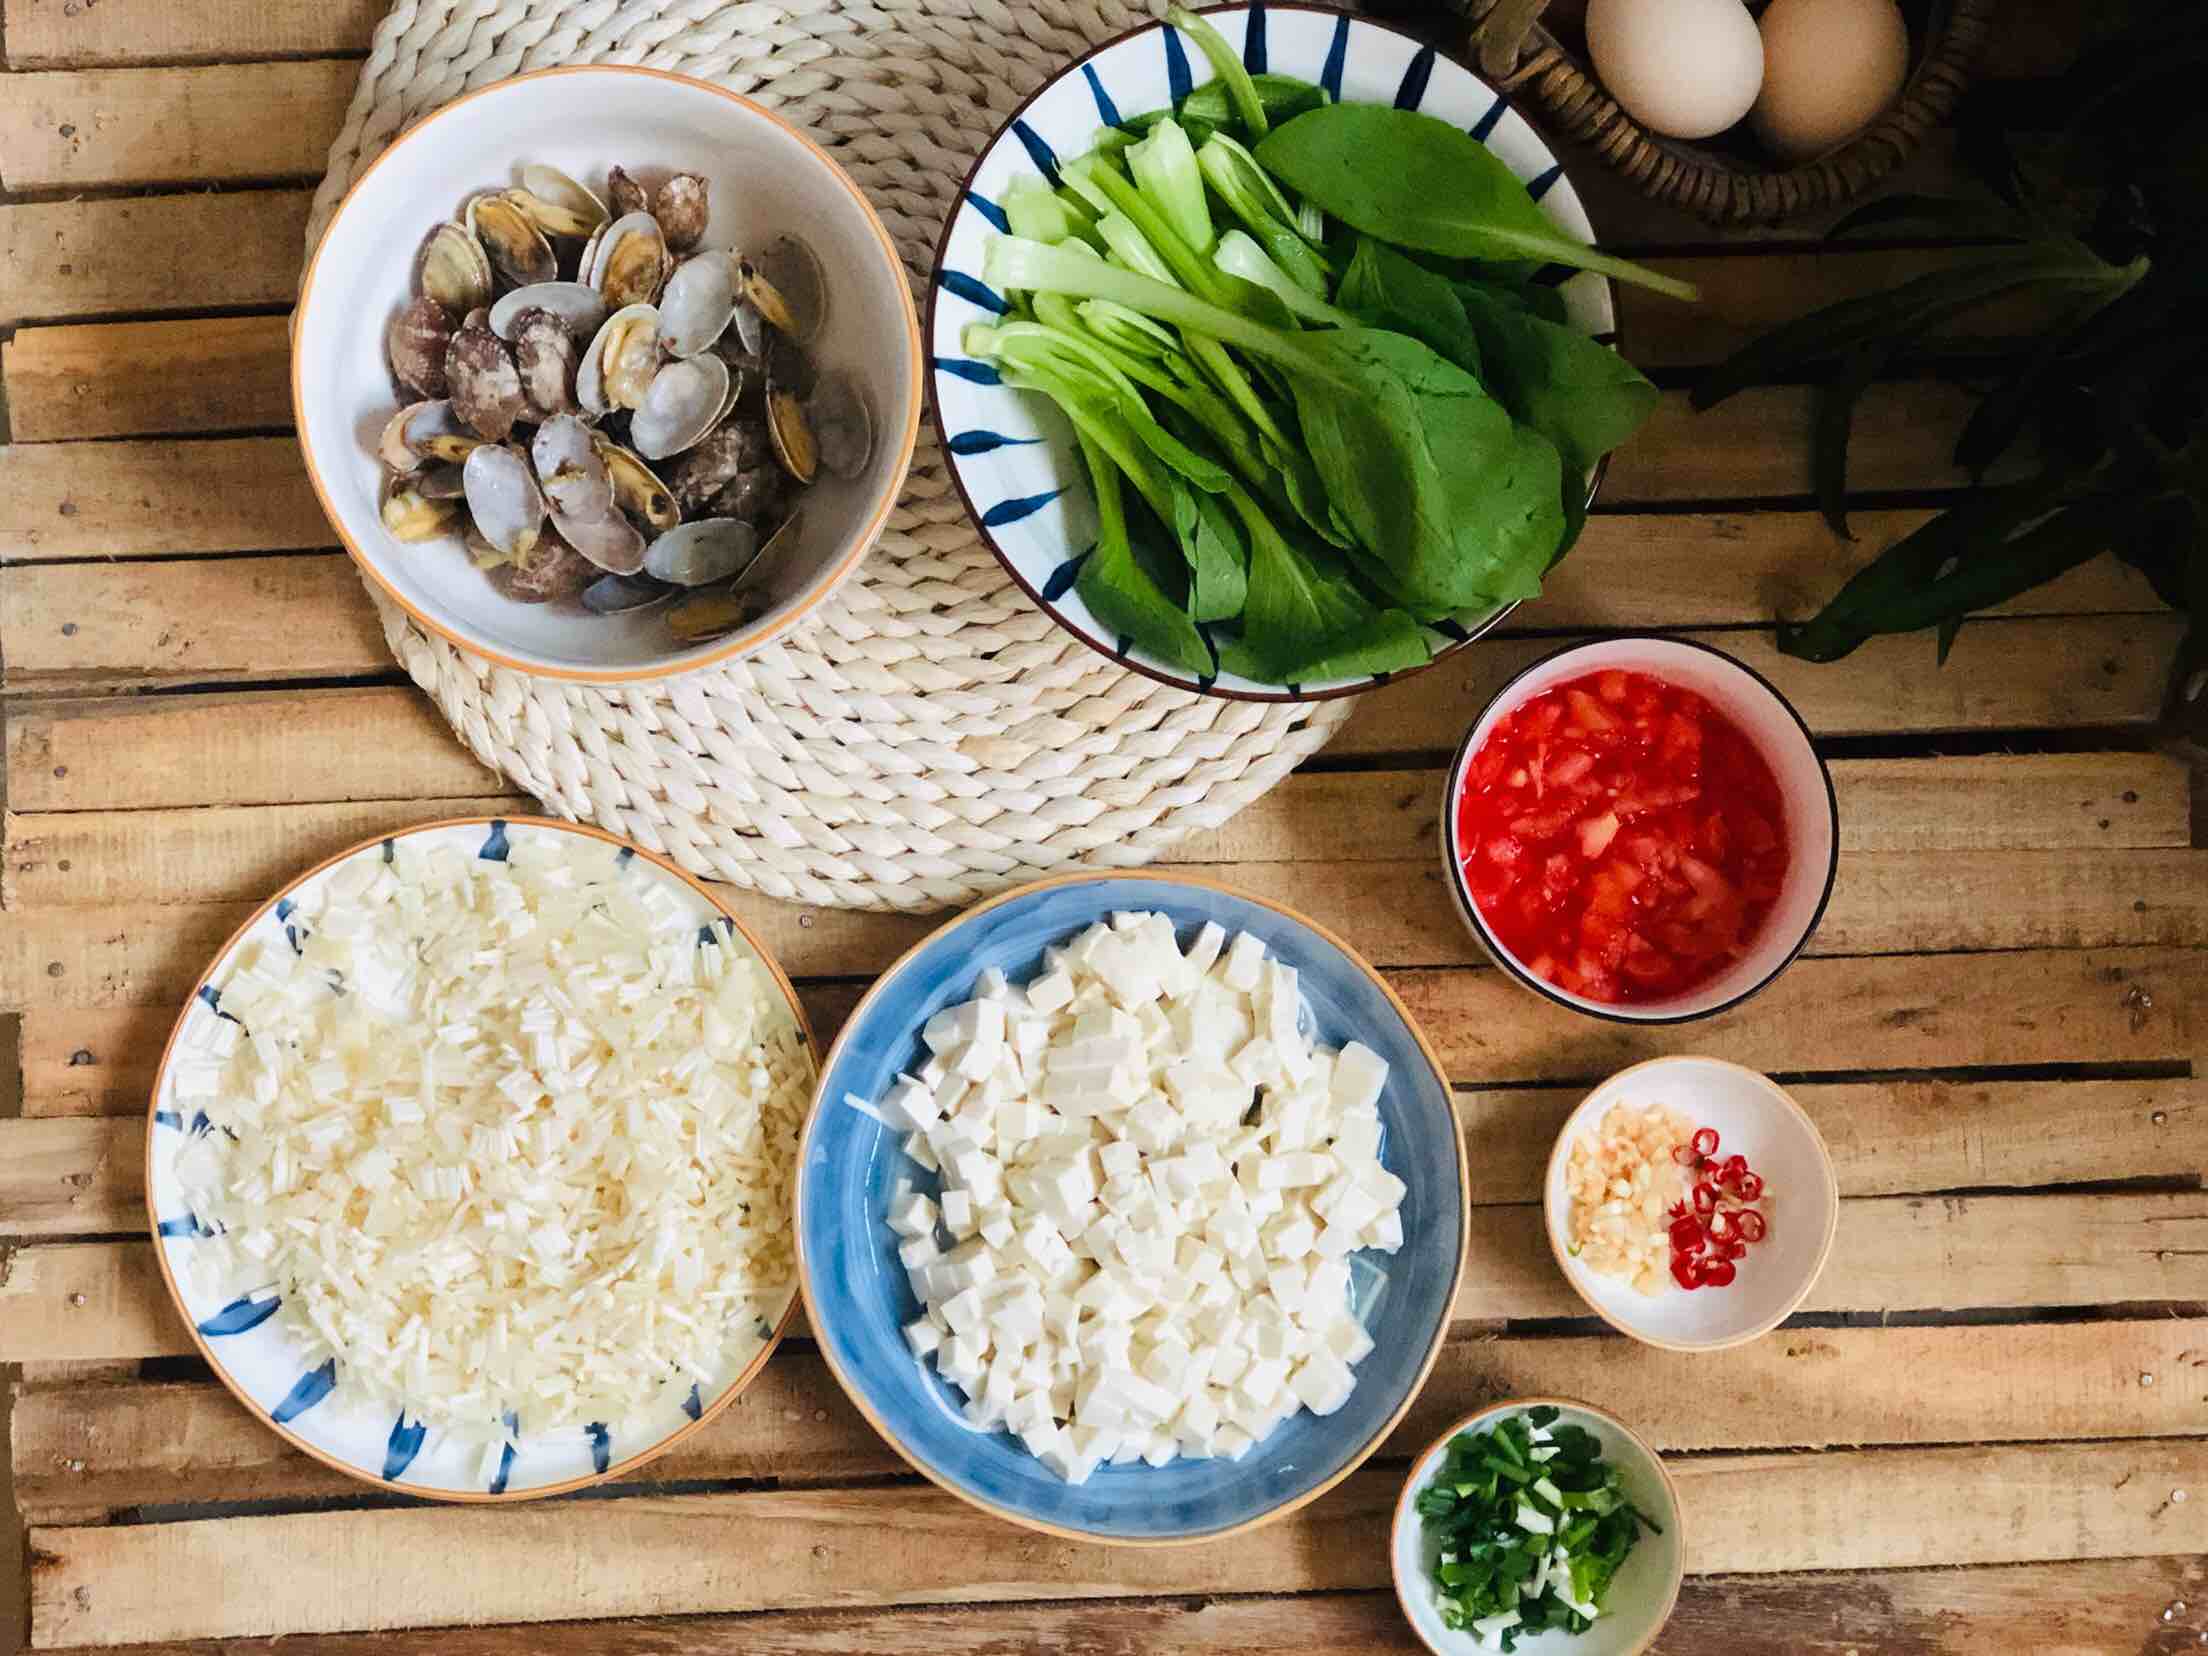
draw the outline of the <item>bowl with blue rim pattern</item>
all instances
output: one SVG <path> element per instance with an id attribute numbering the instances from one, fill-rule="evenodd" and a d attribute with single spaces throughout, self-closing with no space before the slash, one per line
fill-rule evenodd
<path id="1" fill-rule="evenodd" d="M 1466 1259 L 1468 1185 L 1459 1121 L 1440 1059 L 1380 974 L 1337 937 L 1286 907 L 1190 875 L 1093 873 L 1047 879 L 987 901 L 943 926 L 888 969 L 855 1008 L 825 1061 L 817 1102 L 799 1142 L 796 1211 L 800 1281 L 812 1330 L 828 1365 L 861 1412 L 914 1468 L 957 1497 L 1012 1522 L 1069 1538 L 1130 1545 L 1165 1545 L 1213 1539 L 1283 1516 L 1344 1479 L 1386 1439 L 1424 1383 L 1446 1334 Z M 979 1430 L 961 1415 L 961 1393 L 908 1349 L 901 1328 L 921 1315 L 885 1214 L 900 1182 L 934 1193 L 939 1181 L 904 1155 L 898 1133 L 845 1099 L 878 1100 L 898 1074 L 922 1062 L 921 1029 L 934 1013 L 974 997 L 982 971 L 994 967 L 1019 984 L 1041 971 L 1043 950 L 1122 910 L 1166 913 L 1185 947 L 1206 922 L 1256 935 L 1271 956 L 1297 969 L 1310 1033 L 1329 1046 L 1359 1039 L 1387 1061 L 1381 1161 L 1405 1183 L 1400 1250 L 1351 1254 L 1352 1308 L 1375 1346 L 1355 1367 L 1355 1389 L 1339 1412 L 1322 1418 L 1300 1410 L 1242 1457 L 1099 1467 L 1083 1484 L 1069 1485 L 1002 1429 Z"/>
<path id="2" fill-rule="evenodd" d="M 1088 152 L 1100 128 L 1165 106 L 1213 77 L 1207 59 L 1179 30 L 1159 21 L 1108 42 L 1060 72 L 1023 104 L 985 148 L 956 201 L 939 245 L 923 331 L 928 355 L 928 394 L 952 479 L 981 535 L 1019 586 L 1055 623 L 1092 648 L 1151 678 L 1211 696 L 1256 701 L 1304 701 L 1354 694 L 1424 668 L 1280 686 L 1222 671 L 1197 675 L 1120 636 L 1091 613 L 1074 584 L 1095 540 L 1097 521 L 1091 489 L 1071 427 L 1045 397 L 1002 385 L 993 365 L 970 358 L 962 341 L 967 326 L 1002 315 L 1006 301 L 981 280 L 988 238 L 1009 228 L 1001 200 L 1013 178 L 1054 173 L 1059 160 Z M 1556 225 L 1585 242 L 1596 239 L 1586 212 L 1560 161 L 1532 125 L 1472 70 L 1395 28 L 1317 6 L 1260 3 L 1203 12 L 1253 71 L 1295 76 L 1322 85 L 1339 101 L 1393 104 L 1458 124 L 1505 162 Z M 1616 313 L 1610 281 L 1597 273 L 1551 269 L 1541 279 L 1555 279 L 1572 323 L 1604 343 L 1616 343 Z M 1450 617 L 1427 631 L 1433 661 L 1460 649 L 1502 622 L 1515 603 Z M 1587 478 L 1590 503 L 1600 482 L 1601 464 Z"/>
<path id="3" fill-rule="evenodd" d="M 648 851 L 595 828 L 547 819 L 471 817 L 428 823 L 353 846 L 294 879 L 256 911 L 225 944 L 184 1003 L 156 1073 L 146 1132 L 146 1190 L 157 1264 L 198 1350 L 246 1409 L 301 1451 L 345 1473 L 408 1495 L 454 1502 L 518 1501 L 560 1493 L 592 1483 L 619 1481 L 697 1430 L 728 1406 L 758 1374 L 794 1318 L 799 1296 L 793 1280 L 732 1337 L 718 1382 L 669 1395 L 620 1426 L 596 1422 L 571 1431 L 521 1434 L 489 1466 L 483 1444 L 458 1440 L 347 1394 L 336 1358 L 317 1361 L 284 1326 L 281 1285 L 273 1282 L 240 1293 L 212 1291 L 195 1280 L 190 1253 L 208 1234 L 184 1200 L 177 1157 L 194 1139 L 219 1129 L 179 1086 L 179 1068 L 207 1046 L 219 1019 L 239 1023 L 222 1008 L 222 991 L 253 945 L 297 948 L 290 934 L 314 924 L 323 892 L 339 872 L 363 860 L 391 861 L 441 849 L 501 862 L 528 836 L 558 835 L 583 847 L 581 867 L 601 852 L 610 877 L 658 888 L 699 931 L 700 943 L 749 951 L 787 1001 L 808 1052 L 818 1050 L 794 988 L 770 953 L 703 885 Z"/>

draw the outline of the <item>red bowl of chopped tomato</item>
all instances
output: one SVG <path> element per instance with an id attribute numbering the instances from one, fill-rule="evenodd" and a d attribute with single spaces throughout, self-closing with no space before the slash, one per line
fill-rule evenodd
<path id="1" fill-rule="evenodd" d="M 1799 714 L 1765 678 L 1723 652 L 1678 639 L 1627 637 L 1568 647 L 1526 668 L 1500 690 L 1467 735 L 1451 768 L 1440 832 L 1451 889 L 1464 920 L 1490 958 L 1529 988 L 1579 1012 L 1624 1022 L 1681 1022 L 1736 1006 L 1769 984 L 1799 954 L 1824 913 L 1838 862 L 1837 804 L 1830 777 Z"/>

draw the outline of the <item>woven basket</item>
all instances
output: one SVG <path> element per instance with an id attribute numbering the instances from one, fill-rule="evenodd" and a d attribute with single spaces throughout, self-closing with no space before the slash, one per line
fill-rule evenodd
<path id="1" fill-rule="evenodd" d="M 1643 127 L 1602 88 L 1590 68 L 1538 22 L 1549 0 L 1470 0 L 1470 47 L 1483 74 L 1503 90 L 1531 100 L 1561 134 L 1592 146 L 1602 159 L 1652 199 L 1685 209 L 1716 225 L 1770 222 L 1839 206 L 1875 186 L 1907 160 L 1928 132 L 1949 116 L 1966 85 L 1988 32 L 1996 0 L 1933 0 L 1916 61 L 1897 102 L 1873 124 L 1837 150 L 1787 169 L 1773 170 L 1709 147 L 1664 137 Z"/>

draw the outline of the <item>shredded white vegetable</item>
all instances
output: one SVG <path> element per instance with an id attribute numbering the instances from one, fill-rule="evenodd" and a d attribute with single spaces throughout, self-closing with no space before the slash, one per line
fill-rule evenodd
<path id="1" fill-rule="evenodd" d="M 795 1272 L 788 1201 L 797 1135 L 814 1083 L 813 1061 L 779 988 L 739 935 L 715 926 L 708 942 L 659 872 L 573 836 L 517 832 L 506 861 L 394 841 L 393 860 L 356 858 L 287 917 L 295 938 L 247 943 L 175 1068 L 178 1105 L 212 1123 L 178 1156 L 177 1173 L 206 1238 L 192 1245 L 193 1268 L 204 1289 L 229 1295 L 281 1293 L 283 1324 L 317 1362 L 336 1357 L 340 1396 L 378 1404 L 471 1441 L 634 1420 L 719 1382 L 784 1308 Z"/>

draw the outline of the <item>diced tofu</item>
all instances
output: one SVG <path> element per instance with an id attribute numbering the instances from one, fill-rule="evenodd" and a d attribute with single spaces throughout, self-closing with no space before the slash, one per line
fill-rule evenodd
<path id="1" fill-rule="evenodd" d="M 935 1204 L 925 1193 L 911 1192 L 891 1205 L 887 1221 L 891 1230 L 904 1237 L 932 1236 L 936 1225 L 937 1213 Z"/>
<path id="2" fill-rule="evenodd" d="M 898 1251 L 901 1263 L 909 1270 L 917 1271 L 933 1264 L 940 1255 L 941 1250 L 932 1231 L 909 1236 L 900 1243 Z"/>
<path id="3" fill-rule="evenodd" d="M 1070 974 L 1061 968 L 1045 973 L 1029 982 L 1026 987 L 1027 1002 L 1036 1011 L 1047 1014 L 1057 1012 L 1070 1003 L 1075 988 Z"/>
<path id="4" fill-rule="evenodd" d="M 1178 1143 L 1185 1129 L 1180 1112 L 1161 1098 L 1153 1095 L 1143 1099 L 1126 1112 L 1126 1136 L 1141 1150 L 1150 1154 L 1160 1154 Z"/>
<path id="5" fill-rule="evenodd" d="M 1251 1362 L 1235 1383 L 1234 1390 L 1236 1397 L 1259 1407 L 1268 1406 L 1279 1393 L 1286 1379 L 1287 1364 L 1284 1358 L 1260 1356 Z"/>
<path id="6" fill-rule="evenodd" d="M 1214 1453 L 1232 1461 L 1239 1461 L 1253 1448 L 1257 1440 L 1253 1435 L 1236 1425 L 1227 1425 L 1221 1429 L 1214 1443 Z"/>
<path id="7" fill-rule="evenodd" d="M 1361 1360 L 1373 1350 L 1373 1342 L 1370 1336 L 1354 1318 L 1346 1317 L 1330 1326 L 1327 1338 L 1328 1347 L 1343 1363 L 1353 1365 Z"/>
<path id="8" fill-rule="evenodd" d="M 1376 1113 L 1367 1112 L 1345 1112 L 1336 1125 L 1332 1147 L 1337 1158 L 1344 1166 L 1372 1161 L 1377 1155 L 1382 1135 L 1381 1126 Z"/>
<path id="9" fill-rule="evenodd" d="M 1366 1245 L 1384 1252 L 1394 1253 L 1401 1247 L 1404 1237 L 1400 1213 L 1391 1209 L 1374 1222 L 1366 1233 Z"/>
<path id="10" fill-rule="evenodd" d="M 942 1332 L 927 1318 L 923 1317 L 903 1326 L 904 1336 L 916 1359 L 924 1359 L 940 1349 L 942 1342 Z"/>
<path id="11" fill-rule="evenodd" d="M 1352 1040 L 1342 1048 L 1334 1067 L 1332 1095 L 1337 1107 L 1344 1112 L 1375 1109 L 1383 1092 L 1389 1071 L 1386 1061 L 1360 1042 Z"/>
<path id="12" fill-rule="evenodd" d="M 1257 987 L 1266 952 L 1263 942 L 1247 931 L 1236 936 L 1221 970 L 1221 979 L 1226 987 L 1247 996 Z"/>
<path id="13" fill-rule="evenodd" d="M 993 1253 L 985 1242 L 978 1238 L 969 1240 L 944 1254 L 938 1268 L 944 1280 L 953 1285 L 955 1290 L 976 1290 L 989 1284 L 995 1278 L 996 1266 Z"/>
<path id="14" fill-rule="evenodd" d="M 926 1131 L 942 1114 L 932 1097 L 930 1088 L 914 1076 L 900 1076 L 884 1096 L 878 1108 L 880 1116 L 893 1130 L 903 1133 Z"/>
<path id="15" fill-rule="evenodd" d="M 976 1227 L 974 1202 L 970 1191 L 951 1187 L 943 1192 L 940 1212 L 943 1225 L 950 1230 L 954 1238 L 962 1241 L 974 1234 Z"/>
<path id="16" fill-rule="evenodd" d="M 1306 1358 L 1297 1366 L 1290 1380 L 1290 1389 L 1298 1400 L 1316 1415 L 1325 1416 L 1335 1413 L 1346 1403 L 1356 1382 L 1349 1368 L 1330 1352 L 1322 1351 Z"/>
<path id="17" fill-rule="evenodd" d="M 1143 1158 L 1140 1148 L 1132 1142 L 1122 1140 L 1103 1145 L 1098 1152 L 1098 1160 L 1106 1181 L 1114 1181 L 1131 1178 L 1142 1170 Z"/>
<path id="18" fill-rule="evenodd" d="M 992 1250 L 1003 1250 L 1011 1244 L 1015 1235 L 1015 1225 L 1010 1209 L 1002 1207 L 992 1208 L 979 1227 L 980 1239 Z"/>

